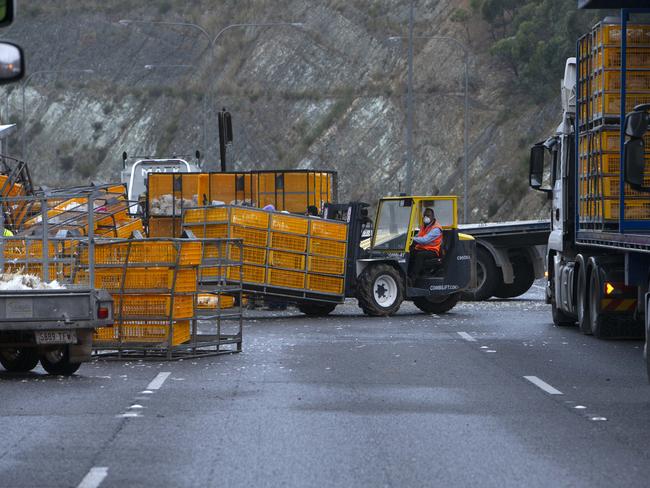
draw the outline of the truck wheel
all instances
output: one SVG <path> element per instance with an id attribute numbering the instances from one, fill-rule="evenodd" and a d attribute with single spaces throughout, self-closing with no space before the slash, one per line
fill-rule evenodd
<path id="1" fill-rule="evenodd" d="M 495 288 L 494 295 L 499 298 L 513 298 L 521 295 L 530 289 L 535 279 L 534 268 L 531 262 L 526 257 L 520 257 L 520 258 L 513 260 L 514 282 L 510 284 L 506 284 L 502 282 Z"/>
<path id="2" fill-rule="evenodd" d="M 0 363 L 7 371 L 11 372 L 22 373 L 30 371 L 36 367 L 38 363 L 38 351 L 34 348 L 5 348 L 0 350 Z"/>
<path id="3" fill-rule="evenodd" d="M 367 315 L 374 316 L 386 316 L 393 315 L 400 307 L 403 300 L 403 279 L 399 272 L 391 266 L 384 264 L 368 266 L 359 277 L 357 297 L 360 306 Z"/>
<path id="4" fill-rule="evenodd" d="M 575 325 L 576 321 L 561 310 L 557 306 L 555 297 L 554 292 L 551 297 L 552 315 L 554 325 L 558 327 L 566 327 Z"/>
<path id="5" fill-rule="evenodd" d="M 591 325 L 589 317 L 589 302 L 586 272 L 585 266 L 583 266 L 578 270 L 577 293 L 577 299 L 576 304 L 578 319 L 578 325 L 581 331 L 582 332 L 587 335 L 591 335 L 592 333 Z"/>
<path id="6" fill-rule="evenodd" d="M 592 271 L 590 279 L 590 286 L 589 293 L 590 297 L 589 302 L 589 318 L 591 331 L 594 336 L 598 338 L 602 338 L 606 337 L 607 333 L 606 316 L 601 313 L 601 287 L 598 269 L 594 268 Z"/>
<path id="7" fill-rule="evenodd" d="M 500 273 L 490 253 L 483 248 L 479 247 L 477 251 L 476 259 L 477 287 L 473 289 L 462 292 L 461 298 L 466 301 L 480 301 L 485 300 L 494 295 L 494 292 L 500 281 Z"/>
<path id="8" fill-rule="evenodd" d="M 413 301 L 418 308 L 425 313 L 430 314 L 440 314 L 445 313 L 454 308 L 460 299 L 460 293 L 456 293 L 445 297 L 416 297 Z"/>
<path id="9" fill-rule="evenodd" d="M 337 304 L 330 303 L 314 302 L 302 302 L 297 305 L 298 310 L 307 316 L 318 317 L 327 316 L 336 308 Z"/>
<path id="10" fill-rule="evenodd" d="M 41 365 L 49 374 L 56 375 L 63 375 L 68 376 L 74 374 L 80 367 L 81 363 L 74 363 L 69 360 L 69 350 L 67 346 L 62 346 L 54 349 L 48 350 L 41 355 L 40 359 Z"/>

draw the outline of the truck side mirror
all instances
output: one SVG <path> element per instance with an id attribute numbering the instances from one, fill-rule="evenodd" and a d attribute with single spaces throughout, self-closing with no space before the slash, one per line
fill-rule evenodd
<path id="1" fill-rule="evenodd" d="M 9 25 L 13 22 L 15 13 L 15 0 L 0 0 L 0 27 L 5 27 Z"/>
<path id="2" fill-rule="evenodd" d="M 538 143 L 532 147 L 530 152 L 529 173 L 529 186 L 537 191 L 551 192 L 552 188 L 543 188 L 544 175 L 546 164 L 547 150 L 544 143 Z"/>
<path id="3" fill-rule="evenodd" d="M 650 106 L 644 105 L 635 107 L 634 111 L 628 114 L 625 119 L 625 134 L 628 138 L 624 145 L 624 166 L 625 182 L 629 184 L 632 188 L 638 191 L 650 192 L 650 187 L 644 186 L 645 164 L 645 148 L 644 137 L 648 129 L 648 115 L 646 111 Z"/>
<path id="4" fill-rule="evenodd" d="M 25 71 L 24 57 L 22 48 L 15 44 L 8 42 L 0 42 L 0 85 L 8 84 L 18 81 L 24 77 Z"/>

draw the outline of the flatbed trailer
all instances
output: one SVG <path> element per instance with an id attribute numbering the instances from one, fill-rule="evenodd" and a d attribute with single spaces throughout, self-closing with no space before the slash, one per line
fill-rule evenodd
<path id="1" fill-rule="evenodd" d="M 551 228 L 549 219 L 492 223 L 468 224 L 459 224 L 459 231 L 471 235 L 476 239 L 477 251 L 477 287 L 463 294 L 464 300 L 484 300 L 494 296 L 501 298 L 513 298 L 526 292 L 532 285 L 535 279 L 544 277 L 545 269 L 545 250 Z"/>

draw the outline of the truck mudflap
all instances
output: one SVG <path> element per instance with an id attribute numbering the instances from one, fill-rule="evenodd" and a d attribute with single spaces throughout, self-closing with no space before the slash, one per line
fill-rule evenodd
<path id="1" fill-rule="evenodd" d="M 444 296 L 459 293 L 465 290 L 476 286 L 476 241 L 470 236 L 463 234 L 459 234 L 458 240 L 454 246 L 445 257 L 442 268 L 436 274 L 439 276 L 418 280 L 415 288 L 409 288 L 407 294 L 412 297 L 421 296 Z"/>

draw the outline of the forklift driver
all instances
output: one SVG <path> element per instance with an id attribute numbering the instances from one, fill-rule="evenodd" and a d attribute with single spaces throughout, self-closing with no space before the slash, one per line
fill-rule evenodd
<path id="1" fill-rule="evenodd" d="M 438 223 L 432 208 L 425 208 L 423 219 L 423 224 L 420 229 L 417 236 L 413 238 L 413 242 L 410 254 L 408 275 L 414 281 L 419 277 L 428 259 L 437 258 L 441 257 L 441 250 L 443 238 L 442 228 Z"/>

